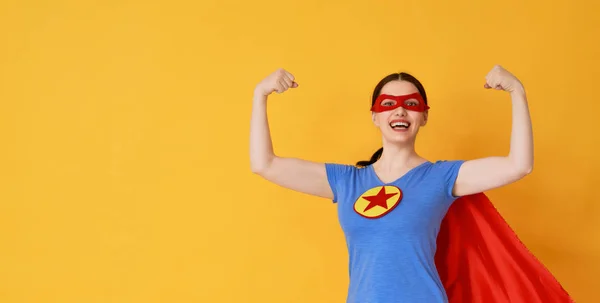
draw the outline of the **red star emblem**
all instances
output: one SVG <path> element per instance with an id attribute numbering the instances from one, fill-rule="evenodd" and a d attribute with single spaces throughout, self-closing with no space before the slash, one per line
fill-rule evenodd
<path id="1" fill-rule="evenodd" d="M 385 191 L 385 187 L 382 187 L 376 196 L 364 196 L 362 197 L 370 202 L 363 211 L 364 212 L 365 212 L 372 208 L 376 206 L 380 206 L 386 209 L 388 209 L 387 200 L 392 197 L 398 194 L 399 193 L 393 193 L 387 194 Z"/>

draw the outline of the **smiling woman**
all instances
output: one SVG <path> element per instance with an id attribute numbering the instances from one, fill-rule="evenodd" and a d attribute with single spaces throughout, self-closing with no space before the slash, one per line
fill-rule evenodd
<path id="1" fill-rule="evenodd" d="M 383 146 L 367 161 L 359 161 L 355 166 L 335 163 L 317 163 L 295 158 L 285 158 L 274 155 L 266 114 L 267 97 L 273 92 L 281 93 L 298 86 L 294 76 L 281 68 L 256 85 L 251 121 L 250 154 L 252 170 L 269 181 L 290 189 L 330 199 L 337 204 L 340 223 L 346 238 L 350 261 L 350 283 L 347 296 L 347 302 L 566 302 L 570 301 L 569 296 L 551 274 L 521 243 L 482 192 L 512 183 L 526 176 L 531 170 L 533 163 L 531 126 L 524 89 L 518 79 L 500 66 L 495 66 L 486 77 L 485 87 L 510 92 L 513 103 L 513 129 L 509 154 L 504 157 L 491 157 L 467 161 L 459 160 L 430 162 L 415 151 L 415 141 L 420 128 L 427 124 L 429 107 L 424 87 L 414 76 L 406 73 L 391 74 L 383 78 L 374 89 L 371 108 L 373 124 L 381 130 Z"/>
<path id="2" fill-rule="evenodd" d="M 413 145 L 420 127 L 424 126 L 427 122 L 429 108 L 427 101 L 427 96 L 424 88 L 420 81 L 413 76 L 407 73 L 394 73 L 383 78 L 375 87 L 372 97 L 372 104 L 371 108 L 373 120 L 376 126 L 380 128 L 385 142 L 386 136 L 391 131 L 386 126 L 387 122 L 393 131 L 402 133 L 411 131 L 412 135 L 403 137 L 413 141 L 409 144 Z M 383 147 L 374 153 L 370 160 L 366 161 L 360 161 L 355 165 L 362 167 L 370 165 L 376 162 L 381 156 L 383 151 Z M 402 112 L 403 116 L 399 116 L 398 112 Z M 397 113 L 393 117 L 391 113 Z M 383 122 L 384 127 L 382 127 L 382 118 Z"/>

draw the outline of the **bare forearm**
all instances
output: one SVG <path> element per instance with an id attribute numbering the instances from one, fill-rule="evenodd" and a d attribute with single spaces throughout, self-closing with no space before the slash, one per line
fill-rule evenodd
<path id="1" fill-rule="evenodd" d="M 511 91 L 512 107 L 512 128 L 510 146 L 509 159 L 514 167 L 525 174 L 530 173 L 533 168 L 533 142 L 532 125 L 526 95 L 524 89 L 520 88 L 512 92 Z"/>
<path id="2" fill-rule="evenodd" d="M 254 93 L 250 129 L 250 150 L 251 170 L 254 172 L 259 172 L 267 168 L 275 156 L 273 150 L 272 142 L 268 123 L 267 110 L 267 97 L 260 94 Z"/>

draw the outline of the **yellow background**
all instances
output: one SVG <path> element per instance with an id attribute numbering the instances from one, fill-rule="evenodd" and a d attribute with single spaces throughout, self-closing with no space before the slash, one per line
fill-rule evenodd
<path id="1" fill-rule="evenodd" d="M 460 159 L 507 154 L 510 131 L 510 103 L 506 93 L 482 89 L 486 72 L 498 62 L 517 75 L 527 87 L 534 127 L 536 159 L 534 173 L 518 183 L 488 193 L 512 227 L 578 302 L 598 302 L 600 237 L 598 102 L 600 7 L 597 1 L 504 1 L 243 1 L 1 1 L 0 7 L 0 302 L 344 302 L 347 284 L 347 254 L 334 203 L 287 190 L 267 182 L 249 171 L 248 140 L 252 91 L 257 82 L 280 66 L 296 75 L 300 88 L 271 98 L 269 111 L 275 149 L 279 155 L 345 163 L 366 159 L 380 146 L 380 136 L 369 119 L 370 93 L 379 79 L 391 72 L 409 71 L 425 84 L 432 108 L 428 126 L 421 131 L 417 149 L 429 159 Z"/>

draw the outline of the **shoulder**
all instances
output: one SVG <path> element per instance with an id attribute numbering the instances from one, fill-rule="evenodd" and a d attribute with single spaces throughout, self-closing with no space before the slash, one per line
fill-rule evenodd
<path id="1" fill-rule="evenodd" d="M 450 170 L 459 169 L 465 161 L 466 160 L 436 160 L 436 161 L 432 163 L 431 168 L 438 171 Z"/>
<path id="2" fill-rule="evenodd" d="M 453 183 L 457 177 L 461 167 L 465 161 L 463 160 L 437 160 L 435 161 L 431 161 L 422 172 L 422 176 L 426 178 L 431 181 L 441 181 L 445 183 Z"/>
<path id="3" fill-rule="evenodd" d="M 371 169 L 371 165 L 363 167 L 349 164 L 329 163 L 325 163 L 325 169 L 327 177 L 330 182 L 338 183 L 341 182 L 351 182 L 368 177 L 370 175 L 369 172 Z"/>
<path id="4" fill-rule="evenodd" d="M 361 169 L 361 168 L 354 166 L 355 165 L 336 163 L 331 163 L 327 162 L 329 163 L 325 163 L 325 168 L 328 176 L 334 177 L 339 176 L 349 175 L 356 172 Z"/>
<path id="5" fill-rule="evenodd" d="M 359 171 L 363 170 L 365 168 L 360 168 L 353 165 L 346 164 L 332 163 L 325 163 L 325 167 L 326 171 L 327 179 L 331 189 L 334 195 L 333 201 L 337 202 L 340 196 L 343 195 L 347 187 L 352 184 L 353 180 L 355 180 L 357 175 Z"/>
<path id="6" fill-rule="evenodd" d="M 453 190 L 454 186 L 459 174 L 460 169 L 465 162 L 465 160 L 439 160 L 434 162 L 431 166 L 430 175 L 435 182 L 439 184 L 443 190 L 447 198 L 452 200 L 456 198 L 453 194 Z"/>

